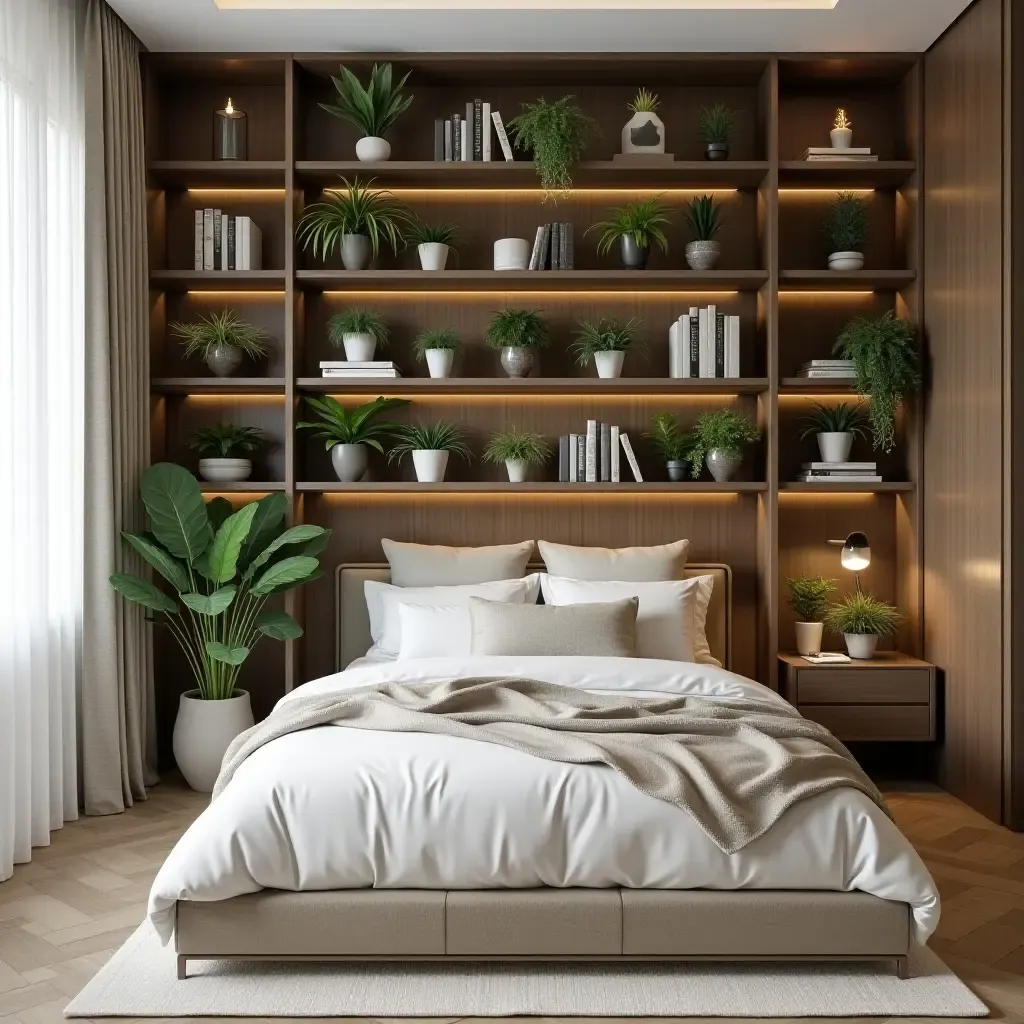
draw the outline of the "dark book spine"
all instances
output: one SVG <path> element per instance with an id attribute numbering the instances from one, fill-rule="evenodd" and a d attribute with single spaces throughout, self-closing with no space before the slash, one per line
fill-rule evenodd
<path id="1" fill-rule="evenodd" d="M 699 319 L 698 315 L 691 313 L 690 318 L 690 335 L 689 339 L 690 351 L 690 373 L 691 377 L 700 377 L 700 350 L 699 327 Z"/>
<path id="2" fill-rule="evenodd" d="M 222 211 L 215 208 L 213 220 L 213 248 L 214 250 L 213 269 L 217 270 L 221 270 L 222 229 Z"/>
<path id="3" fill-rule="evenodd" d="M 228 218 L 227 225 L 228 229 L 227 248 L 227 269 L 232 271 L 237 269 L 236 264 L 236 216 L 233 215 Z"/>
<path id="4" fill-rule="evenodd" d="M 453 160 L 453 147 L 452 124 L 451 119 L 446 119 L 444 123 L 444 160 L 449 161 Z"/>
<path id="5" fill-rule="evenodd" d="M 444 128 L 445 124 L 444 119 L 439 118 L 434 120 L 434 162 L 441 162 L 445 160 L 445 133 Z"/>
<path id="6" fill-rule="evenodd" d="M 559 255 L 560 251 L 560 222 L 553 222 L 550 227 L 551 232 L 550 253 L 550 265 L 552 270 L 561 270 Z"/>
<path id="7" fill-rule="evenodd" d="M 721 313 L 717 313 L 715 319 L 715 378 L 725 378 L 725 315 Z"/>
<path id="8" fill-rule="evenodd" d="M 568 261 L 568 231 L 571 227 L 571 223 L 561 221 L 559 235 L 559 269 L 564 270 L 571 269 L 571 265 Z"/>
<path id="9" fill-rule="evenodd" d="M 611 478 L 611 424 L 601 421 L 598 425 L 599 429 L 600 447 L 599 472 L 598 479 L 603 482 L 609 482 Z"/>
<path id="10" fill-rule="evenodd" d="M 586 434 L 580 434 L 577 438 L 576 463 L 577 467 L 577 482 L 586 482 Z"/>
<path id="11" fill-rule="evenodd" d="M 537 268 L 539 270 L 551 269 L 549 255 L 551 231 L 551 224 L 544 224 L 543 233 Z"/>
<path id="12" fill-rule="evenodd" d="M 465 119 L 463 129 L 466 138 L 465 145 L 465 158 L 468 162 L 474 160 L 474 134 L 475 130 L 474 119 L 474 106 L 472 100 L 466 103 Z"/>
<path id="13" fill-rule="evenodd" d="M 461 134 L 462 130 L 461 117 L 459 113 L 453 113 L 452 118 L 452 133 L 453 155 L 453 161 L 461 161 Z"/>
<path id="14" fill-rule="evenodd" d="M 558 478 L 559 482 L 568 482 L 569 478 L 569 438 L 566 434 L 559 437 L 559 463 Z"/>
<path id="15" fill-rule="evenodd" d="M 563 229 L 564 254 L 563 263 L 563 269 L 574 270 L 574 243 L 573 224 L 570 222 L 563 222 Z"/>
<path id="16" fill-rule="evenodd" d="M 474 161 L 483 161 L 483 126 L 482 122 L 483 108 L 483 103 L 482 99 L 473 99 L 473 157 Z"/>

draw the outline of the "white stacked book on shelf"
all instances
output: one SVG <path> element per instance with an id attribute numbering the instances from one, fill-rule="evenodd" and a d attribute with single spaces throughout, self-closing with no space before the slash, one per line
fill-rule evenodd
<path id="1" fill-rule="evenodd" d="M 241 271 L 262 270 L 262 234 L 260 228 L 247 216 L 227 215 L 217 208 L 196 209 L 194 217 L 194 269 L 198 271 Z"/>
<path id="2" fill-rule="evenodd" d="M 320 365 L 322 378 L 400 378 L 402 374 L 393 361 L 321 361 Z"/>
<path id="3" fill-rule="evenodd" d="M 878 156 L 872 154 L 870 148 L 849 147 L 845 148 L 823 147 L 809 147 L 805 152 L 803 159 L 807 161 L 827 161 L 832 160 L 855 161 L 878 161 Z"/>
<path id="4" fill-rule="evenodd" d="M 491 109 L 491 103 L 478 98 L 466 102 L 464 115 L 461 110 L 453 113 L 448 119 L 436 118 L 434 124 L 434 160 L 438 162 L 489 162 L 496 159 L 496 151 L 500 148 L 505 161 L 513 161 L 513 155 L 500 113 Z M 498 146 L 493 145 L 492 128 L 497 138 Z"/>
<path id="5" fill-rule="evenodd" d="M 669 377 L 677 379 L 696 378 L 727 379 L 740 377 L 740 320 L 738 315 L 724 314 L 714 304 L 704 308 L 692 307 L 671 325 L 669 331 Z"/>
<path id="6" fill-rule="evenodd" d="M 800 482 L 815 483 L 849 482 L 872 483 L 881 482 L 882 478 L 877 472 L 877 463 L 873 462 L 815 462 L 803 463 Z"/>
<path id="7" fill-rule="evenodd" d="M 802 378 L 813 379 L 854 379 L 856 375 L 855 365 L 852 360 L 834 359 L 815 359 L 804 363 L 798 375 Z"/>
<path id="8" fill-rule="evenodd" d="M 585 432 L 565 434 L 559 438 L 559 482 L 583 483 L 592 482 L 621 482 L 623 460 L 627 463 L 634 480 L 638 482 L 644 482 L 628 435 L 620 430 L 619 426 L 596 420 L 587 420 Z"/>

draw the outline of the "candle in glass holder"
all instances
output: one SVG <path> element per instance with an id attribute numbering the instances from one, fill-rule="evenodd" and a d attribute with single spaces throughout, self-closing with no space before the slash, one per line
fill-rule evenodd
<path id="1" fill-rule="evenodd" d="M 216 111 L 214 121 L 214 158 L 220 160 L 247 160 L 247 114 L 235 108 L 229 96 L 225 108 Z"/>

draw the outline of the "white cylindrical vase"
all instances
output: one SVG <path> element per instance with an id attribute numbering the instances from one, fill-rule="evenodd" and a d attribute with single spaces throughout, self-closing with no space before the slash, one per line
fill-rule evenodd
<path id="1" fill-rule="evenodd" d="M 799 622 L 794 622 L 797 651 L 801 655 L 815 655 L 820 653 L 823 633 L 823 623 L 817 622 Z"/>
<path id="2" fill-rule="evenodd" d="M 225 751 L 236 736 L 253 726 L 254 722 L 248 691 L 236 689 L 232 697 L 221 700 L 202 700 L 197 688 L 181 694 L 173 732 L 172 747 L 175 760 L 189 786 L 198 792 L 211 792 L 218 776 Z"/>
<path id="3" fill-rule="evenodd" d="M 496 240 L 493 247 L 493 269 L 498 271 L 528 270 L 530 255 L 530 245 L 526 239 L 509 237 Z"/>
<path id="4" fill-rule="evenodd" d="M 852 129 L 848 128 L 833 128 L 830 132 L 830 137 L 833 149 L 849 149 L 852 144 Z"/>
<path id="5" fill-rule="evenodd" d="M 445 450 L 422 449 L 413 451 L 412 455 L 416 474 L 418 482 L 443 482 L 450 453 Z"/>

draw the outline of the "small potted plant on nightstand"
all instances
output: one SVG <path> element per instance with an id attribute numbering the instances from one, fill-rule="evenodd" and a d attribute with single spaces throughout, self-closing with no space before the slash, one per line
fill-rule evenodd
<path id="1" fill-rule="evenodd" d="M 205 480 L 212 482 L 236 482 L 247 480 L 252 472 L 252 462 L 247 456 L 259 450 L 264 440 L 264 434 L 259 428 L 220 423 L 212 427 L 200 428 L 194 432 L 188 443 L 190 449 L 198 451 L 201 456 L 198 463 L 199 475 Z"/>
<path id="2" fill-rule="evenodd" d="M 701 109 L 699 122 L 700 132 L 706 147 L 705 154 L 707 160 L 727 160 L 729 156 L 729 143 L 735 127 L 735 112 L 722 103 Z"/>
<path id="3" fill-rule="evenodd" d="M 829 247 L 828 268 L 835 271 L 857 271 L 864 267 L 864 257 L 861 248 L 867 236 L 868 228 L 867 203 L 855 193 L 839 192 L 829 205 L 824 224 L 824 233 Z"/>
<path id="4" fill-rule="evenodd" d="M 483 457 L 484 461 L 492 463 L 504 463 L 508 474 L 509 481 L 513 483 L 526 481 L 530 467 L 543 465 L 553 452 L 548 442 L 539 434 L 519 431 L 514 427 L 510 430 L 493 436 L 484 450 Z"/>
<path id="5" fill-rule="evenodd" d="M 859 591 L 828 607 L 825 618 L 825 625 L 831 631 L 844 636 L 849 656 L 857 660 L 868 660 L 873 659 L 879 638 L 894 635 L 902 619 L 896 607 Z"/>
<path id="6" fill-rule="evenodd" d="M 243 355 L 255 360 L 268 355 L 267 332 L 260 328 L 242 321 L 234 312 L 226 309 L 219 313 L 212 313 L 202 317 L 196 323 L 172 323 L 168 326 L 172 333 L 183 341 L 186 357 L 197 355 L 201 356 L 215 376 L 223 378 L 232 375 L 241 363 Z"/>
<path id="7" fill-rule="evenodd" d="M 388 457 L 389 461 L 399 461 L 407 453 L 411 453 L 418 482 L 443 482 L 450 455 L 455 453 L 469 462 L 472 458 L 472 454 L 464 442 L 462 433 L 455 425 L 439 419 L 435 424 L 424 425 L 420 424 L 404 425 L 396 429 L 392 435 L 397 442 L 390 451 Z"/>
<path id="8" fill-rule="evenodd" d="M 418 220 L 413 222 L 408 232 L 407 239 L 410 243 L 416 245 L 421 267 L 425 271 L 444 271 L 450 250 L 454 248 L 453 243 L 457 235 L 457 228 L 451 224 L 430 225 Z"/>
<path id="9" fill-rule="evenodd" d="M 867 437 L 866 418 L 861 408 L 849 403 L 841 402 L 831 407 L 816 402 L 814 412 L 803 420 L 805 425 L 798 436 L 801 441 L 812 434 L 816 436 L 822 461 L 828 463 L 845 463 L 849 459 L 854 437 Z"/>
<path id="10" fill-rule="evenodd" d="M 717 482 L 728 482 L 741 464 L 744 445 L 758 441 L 761 432 L 742 414 L 730 409 L 723 409 L 702 413 L 695 425 L 691 450 L 692 478 L 698 480 L 705 460 L 709 470 Z"/>
<path id="11" fill-rule="evenodd" d="M 800 655 L 815 655 L 820 653 L 824 619 L 828 609 L 828 597 L 836 589 L 836 580 L 824 577 L 799 576 L 785 579 L 789 592 L 787 603 L 797 616 L 797 620 L 794 624 L 797 650 Z"/>
<path id="12" fill-rule="evenodd" d="M 693 435 L 681 427 L 675 415 L 667 412 L 660 412 L 653 418 L 651 430 L 643 435 L 649 440 L 665 462 L 669 480 L 675 482 L 684 481 L 687 474 L 687 465 L 691 459 L 694 440 Z"/>
<path id="13" fill-rule="evenodd" d="M 642 270 L 646 267 L 652 244 L 657 244 L 663 252 L 668 252 L 668 240 L 664 229 L 670 223 L 667 208 L 660 200 L 660 195 L 629 202 L 623 206 L 612 210 L 608 219 L 591 225 L 585 233 L 595 230 L 602 232 L 597 247 L 598 256 L 605 256 L 617 242 L 623 267 L 628 270 Z"/>
<path id="14" fill-rule="evenodd" d="M 382 349 L 387 345 L 389 330 L 384 320 L 378 314 L 362 309 L 348 309 L 333 315 L 328 322 L 328 339 L 334 347 L 344 346 L 346 361 L 372 361 L 378 346 Z"/>
<path id="15" fill-rule="evenodd" d="M 545 347 L 549 344 L 548 326 L 538 311 L 510 308 L 493 313 L 486 329 L 484 339 L 488 347 L 501 350 L 501 364 L 510 378 L 528 377 L 535 366 L 535 350 Z"/>
<path id="16" fill-rule="evenodd" d="M 596 367 L 599 378 L 620 378 L 626 352 L 631 350 L 643 355 L 643 348 L 636 338 L 636 330 L 642 322 L 642 318 L 633 318 L 625 323 L 615 320 L 601 320 L 597 322 L 580 321 L 577 339 L 571 347 L 579 365 L 584 366 L 593 361 Z"/>
<path id="17" fill-rule="evenodd" d="M 364 134 L 356 145 L 356 156 L 359 161 L 387 161 L 392 148 L 383 136 L 412 103 L 413 96 L 402 96 L 402 90 L 411 72 L 407 73 L 397 84 L 393 84 L 392 67 L 390 63 L 373 66 L 366 88 L 347 67 L 340 66 L 340 77 L 331 76 L 338 95 L 338 105 L 320 103 L 321 107 L 333 115 L 347 120 Z"/>
<path id="18" fill-rule="evenodd" d="M 461 349 L 461 340 L 459 334 L 451 329 L 443 328 L 428 330 L 420 333 L 414 341 L 414 348 L 417 358 L 426 361 L 431 378 L 449 378 L 454 359 Z"/>
<path id="19" fill-rule="evenodd" d="M 685 217 L 694 239 L 685 246 L 685 255 L 687 263 L 692 270 L 705 271 L 714 269 L 721 254 L 721 244 L 714 240 L 722 224 L 720 207 L 716 206 L 711 195 L 706 194 L 695 198 L 687 206 Z"/>

